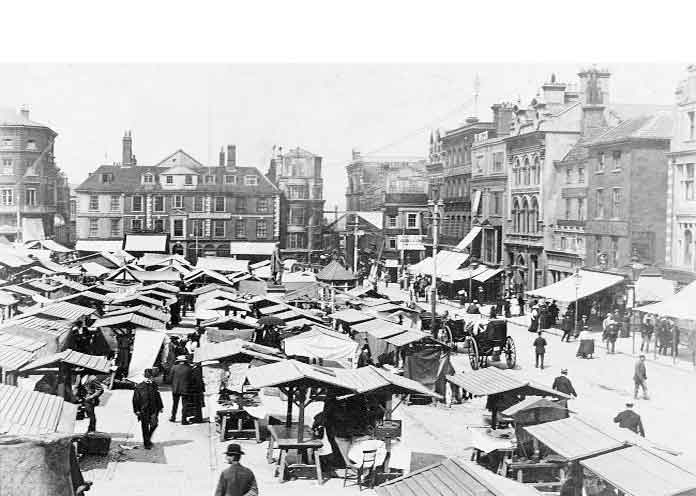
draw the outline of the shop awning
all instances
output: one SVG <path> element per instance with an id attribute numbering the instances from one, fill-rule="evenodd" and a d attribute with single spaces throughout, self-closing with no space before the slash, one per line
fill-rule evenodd
<path id="1" fill-rule="evenodd" d="M 480 227 L 473 227 L 467 234 L 460 242 L 456 247 L 457 249 L 462 250 L 468 248 L 481 231 L 483 229 Z"/>
<path id="2" fill-rule="evenodd" d="M 584 270 L 580 270 L 579 273 L 579 282 L 575 276 L 570 276 L 558 282 L 538 289 L 526 291 L 527 295 L 556 300 L 564 302 L 572 302 L 584 298 L 621 283 L 626 279 L 621 275 Z M 580 283 L 576 287 L 576 282 Z"/>
<path id="3" fill-rule="evenodd" d="M 474 268 L 468 268 L 452 271 L 451 273 L 443 275 L 443 281 L 452 283 L 457 281 L 466 280 L 484 273 L 488 270 L 488 267 L 481 265 Z"/>
<path id="4" fill-rule="evenodd" d="M 469 259 L 469 255 L 465 253 L 446 250 L 442 250 L 437 253 L 436 258 L 437 266 L 436 268 L 438 277 L 443 278 L 448 274 L 456 270 Z M 433 271 L 433 261 L 432 257 L 429 257 L 411 267 L 411 270 L 426 275 L 432 275 Z"/>
<path id="5" fill-rule="evenodd" d="M 696 495 L 696 475 L 690 470 L 679 465 L 675 457 L 665 458 L 637 446 L 630 447 L 581 461 L 582 465 L 626 495 L 637 496 L 691 496 Z"/>
<path id="6" fill-rule="evenodd" d="M 640 276 L 636 282 L 635 292 L 636 290 L 635 302 L 657 302 L 665 300 L 671 297 L 675 294 L 675 281 L 669 280 L 659 276 Z"/>
<path id="7" fill-rule="evenodd" d="M 24 241 L 37 240 L 43 240 L 45 237 L 43 222 L 42 218 L 22 218 L 22 233 Z"/>
<path id="8" fill-rule="evenodd" d="M 696 320 L 696 305 L 693 304 L 696 302 L 696 280 L 684 288 L 678 293 L 660 302 L 635 308 L 640 311 L 661 316 L 669 317 L 688 320 Z"/>
<path id="9" fill-rule="evenodd" d="M 478 274 L 473 277 L 474 280 L 480 282 L 485 282 L 491 279 L 501 273 L 505 269 L 500 269 L 486 268 L 484 272 Z"/>
<path id="10" fill-rule="evenodd" d="M 124 250 L 130 252 L 167 253 L 168 235 L 164 234 L 160 235 L 156 234 L 152 235 L 134 234 L 126 234 Z"/>
<path id="11" fill-rule="evenodd" d="M 230 255 L 256 255 L 271 256 L 275 251 L 276 247 L 276 243 L 262 242 L 230 242 Z"/>

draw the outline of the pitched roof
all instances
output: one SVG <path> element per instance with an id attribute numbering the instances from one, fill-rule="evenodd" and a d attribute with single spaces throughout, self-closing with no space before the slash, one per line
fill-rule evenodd
<path id="1" fill-rule="evenodd" d="M 190 167 L 203 167 L 203 164 L 181 149 L 177 150 L 160 161 L 154 166 L 161 167 L 166 167 L 175 168 L 179 166 L 183 168 Z M 172 174 L 172 172 L 167 171 L 166 174 Z"/>
<path id="2" fill-rule="evenodd" d="M 99 373 L 106 374 L 110 372 L 111 365 L 109 360 L 102 356 L 89 355 L 69 349 L 61 352 L 42 357 L 33 361 L 20 369 L 23 371 L 35 370 L 54 366 L 59 363 L 66 363 L 77 367 L 81 367 Z"/>
<path id="3" fill-rule="evenodd" d="M 316 275 L 317 280 L 334 281 L 351 281 L 356 279 L 356 278 L 352 271 L 346 269 L 337 261 L 333 260 Z"/>
<path id="4" fill-rule="evenodd" d="M 31 120 L 25 115 L 20 112 L 18 112 L 14 109 L 6 107 L 0 107 L 0 126 L 16 126 L 39 127 L 50 129 L 47 125 L 36 122 Z"/>
<path id="5" fill-rule="evenodd" d="M 77 406 L 68 402 L 57 396 L 28 390 L 13 386 L 0 384 L 0 433 L 17 434 L 42 434 L 54 432 L 60 432 L 73 433 Z"/>
<path id="6" fill-rule="evenodd" d="M 661 111 L 652 114 L 644 115 L 626 120 L 615 126 L 591 141 L 591 144 L 607 143 L 633 139 L 646 139 L 667 140 L 671 139 L 673 132 L 673 117 L 671 112 Z"/>

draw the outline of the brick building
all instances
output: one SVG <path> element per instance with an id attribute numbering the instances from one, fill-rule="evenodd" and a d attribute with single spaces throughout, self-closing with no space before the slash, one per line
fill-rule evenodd
<path id="1" fill-rule="evenodd" d="M 280 148 L 275 148 L 267 176 L 280 192 L 280 236 L 281 256 L 303 262 L 318 263 L 322 252 L 321 231 L 323 223 L 323 211 L 324 207 L 322 169 L 322 158 L 298 147 L 285 152 Z"/>
<path id="2" fill-rule="evenodd" d="M 29 110 L 24 108 L 18 113 L 10 109 L 0 109 L 0 233 L 10 239 L 20 238 L 26 241 L 51 237 L 62 243 L 69 242 L 69 188 L 66 177 L 54 161 L 54 145 L 57 133 L 44 124 L 29 120 Z"/>
<path id="3" fill-rule="evenodd" d="M 159 233 L 168 235 L 164 251 L 182 254 L 194 260 L 197 255 L 236 256 L 249 259 L 268 258 L 274 253 L 280 236 L 279 190 L 257 168 L 236 165 L 236 148 L 232 145 L 228 146 L 227 155 L 221 150 L 218 166 L 206 166 L 182 150 L 178 150 L 154 165 L 148 166 L 138 165 L 132 152 L 132 138 L 128 132 L 123 139 L 123 159 L 121 164 L 99 166 L 76 190 L 76 225 L 78 244 L 82 241 L 116 241 L 131 233 Z"/>

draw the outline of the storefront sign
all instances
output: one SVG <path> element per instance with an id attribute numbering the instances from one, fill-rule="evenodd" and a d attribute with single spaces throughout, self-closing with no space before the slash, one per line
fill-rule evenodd
<path id="1" fill-rule="evenodd" d="M 393 439 L 401 437 L 402 431 L 402 420 L 382 420 L 377 422 L 374 433 L 376 439 L 382 440 L 389 439 Z"/>
<path id="2" fill-rule="evenodd" d="M 396 239 L 397 250 L 417 250 L 421 251 L 426 249 L 423 244 L 423 235 L 398 235 Z"/>
<path id="3" fill-rule="evenodd" d="M 586 222 L 586 232 L 589 234 L 621 236 L 625 237 L 628 236 L 628 223 L 623 221 L 610 221 L 594 220 Z"/>

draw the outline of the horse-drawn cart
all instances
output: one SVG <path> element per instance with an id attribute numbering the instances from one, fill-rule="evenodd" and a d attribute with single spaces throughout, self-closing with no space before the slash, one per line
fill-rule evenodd
<path id="1" fill-rule="evenodd" d="M 505 356 L 506 363 L 509 368 L 514 368 L 516 364 L 516 349 L 514 341 L 507 331 L 507 321 L 500 319 L 487 319 L 480 316 L 467 315 L 468 318 L 447 320 L 441 329 L 440 339 L 454 347 L 468 353 L 472 370 L 488 366 L 489 356 L 493 362 L 500 360 L 501 354 Z M 461 347 L 456 345 L 461 342 Z"/>

